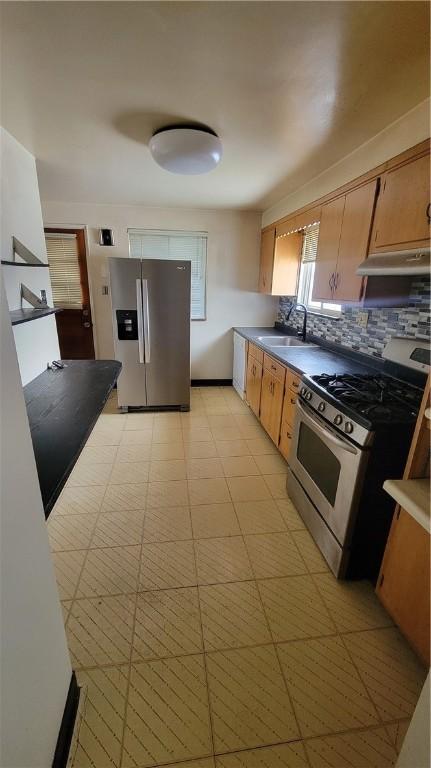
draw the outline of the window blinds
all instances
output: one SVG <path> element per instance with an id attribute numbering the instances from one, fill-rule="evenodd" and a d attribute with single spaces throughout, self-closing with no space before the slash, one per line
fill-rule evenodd
<path id="1" fill-rule="evenodd" d="M 191 320 L 202 320 L 206 318 L 206 267 L 207 245 L 207 234 L 198 232 L 166 231 L 129 229 L 129 254 L 131 258 L 147 259 L 145 258 L 161 259 L 186 260 L 191 262 Z"/>
<path id="2" fill-rule="evenodd" d="M 302 262 L 305 263 L 313 261 L 316 261 L 317 248 L 319 233 L 319 223 L 306 227 L 304 231 L 303 244 L 301 258 Z"/>
<path id="3" fill-rule="evenodd" d="M 54 234 L 45 235 L 54 307 L 68 309 L 82 309 L 83 305 L 78 250 L 76 234 Z"/>

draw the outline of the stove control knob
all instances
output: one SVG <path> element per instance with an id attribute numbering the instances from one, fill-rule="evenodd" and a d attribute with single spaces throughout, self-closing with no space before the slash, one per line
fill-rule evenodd
<path id="1" fill-rule="evenodd" d="M 308 401 L 310 401 L 312 397 L 312 393 L 310 391 L 306 391 L 305 398 Z"/>
<path id="2" fill-rule="evenodd" d="M 323 412 L 324 412 L 325 408 L 326 407 L 324 402 L 322 401 L 321 401 L 318 406 L 318 411 Z"/>
<path id="3" fill-rule="evenodd" d="M 300 395 L 303 396 L 305 396 L 306 392 L 307 391 L 305 387 L 302 387 L 300 391 Z"/>
<path id="4" fill-rule="evenodd" d="M 337 414 L 334 419 L 334 424 L 339 425 L 342 423 L 343 419 L 341 415 L 342 414 Z"/>
<path id="5" fill-rule="evenodd" d="M 347 434 L 351 434 L 352 433 L 354 428 L 352 423 L 348 421 L 347 421 L 344 426 L 344 429 Z"/>

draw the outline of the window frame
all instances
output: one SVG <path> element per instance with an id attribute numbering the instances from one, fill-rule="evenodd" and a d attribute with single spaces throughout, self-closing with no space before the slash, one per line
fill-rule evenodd
<path id="1" fill-rule="evenodd" d="M 304 260 L 305 242 L 307 227 L 302 230 L 303 238 L 303 243 L 301 251 L 299 274 L 298 275 L 297 297 L 296 298 L 297 302 L 304 304 L 308 313 L 334 319 L 339 319 L 342 314 L 342 305 L 337 302 L 319 301 L 312 301 L 312 295 L 315 272 L 315 268 L 316 258 Z"/>
<path id="2" fill-rule="evenodd" d="M 191 300 L 190 317 L 191 322 L 202 322 L 207 321 L 207 283 L 208 261 L 208 232 L 188 230 L 168 230 L 149 228 L 132 227 L 127 229 L 128 239 L 128 258 L 137 258 L 131 254 L 131 241 L 130 236 L 133 235 L 171 237 L 181 237 L 200 238 L 204 241 L 203 268 L 204 275 L 203 280 L 202 311 L 202 316 L 196 317 L 192 317 L 192 302 Z M 150 257 L 140 256 L 143 260 Z M 192 259 L 189 260 L 192 266 Z M 173 261 L 177 259 L 168 259 Z M 180 256 L 177 260 L 181 260 Z"/>

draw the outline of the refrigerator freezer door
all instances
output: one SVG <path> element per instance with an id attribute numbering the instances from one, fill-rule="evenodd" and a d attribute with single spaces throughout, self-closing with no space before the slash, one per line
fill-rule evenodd
<path id="1" fill-rule="evenodd" d="M 145 259 L 142 263 L 143 305 L 143 320 L 145 345 L 147 400 L 148 406 L 183 406 L 188 408 L 190 403 L 190 312 L 191 266 L 190 262 L 184 261 Z"/>
<path id="2" fill-rule="evenodd" d="M 120 407 L 139 407 L 147 405 L 147 399 L 144 356 L 142 299 L 141 270 L 141 261 L 132 259 L 110 257 L 109 262 L 112 307 L 113 317 L 113 327 L 115 358 L 122 363 L 123 367 L 117 383 L 118 403 Z M 121 328 L 119 334 L 118 318 L 124 316 L 124 311 L 128 311 L 133 321 L 133 328 L 137 327 L 137 333 L 132 333 L 133 339 L 126 340 L 118 338 L 125 335 Z"/>

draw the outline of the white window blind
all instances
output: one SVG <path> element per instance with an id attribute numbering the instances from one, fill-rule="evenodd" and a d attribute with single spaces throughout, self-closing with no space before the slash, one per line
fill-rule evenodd
<path id="1" fill-rule="evenodd" d="M 312 297 L 319 232 L 319 222 L 304 229 L 303 242 L 301 257 L 301 264 L 299 280 L 297 300 L 307 306 L 309 310 L 326 314 L 330 314 L 336 316 L 340 314 L 342 307 L 338 304 L 327 302 L 313 301 Z"/>
<path id="2" fill-rule="evenodd" d="M 83 305 L 77 239 L 75 234 L 47 233 L 45 236 L 54 306 L 58 308 L 71 309 L 82 309 Z"/>
<path id="3" fill-rule="evenodd" d="M 191 262 L 191 320 L 206 320 L 206 271 L 207 249 L 207 233 L 194 232 L 147 230 L 129 229 L 129 254 L 131 258 L 145 259 L 146 258 L 161 259 L 186 260 Z"/>

